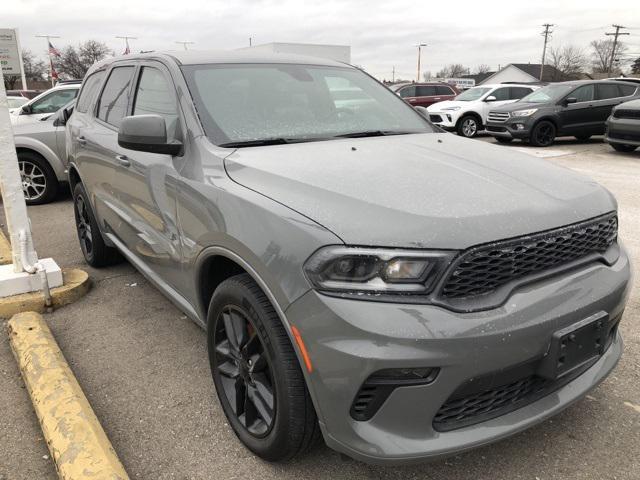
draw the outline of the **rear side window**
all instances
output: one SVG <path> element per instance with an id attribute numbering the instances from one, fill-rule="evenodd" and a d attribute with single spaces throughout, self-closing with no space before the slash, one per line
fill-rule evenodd
<path id="1" fill-rule="evenodd" d="M 436 95 L 455 95 L 455 93 L 450 87 L 442 85 L 438 85 L 437 87 L 436 85 Z"/>
<path id="2" fill-rule="evenodd" d="M 602 100 L 614 98 L 621 96 L 617 84 L 597 84 L 597 99 Z"/>
<path id="3" fill-rule="evenodd" d="M 130 86 L 134 69 L 132 65 L 125 67 L 117 67 L 112 70 L 100 97 L 98 108 L 98 118 L 118 128 L 126 112 L 129 100 L 130 90 Z"/>
<path id="4" fill-rule="evenodd" d="M 532 92 L 533 90 L 529 88 L 523 87 L 511 87 L 510 90 L 510 99 L 515 100 L 521 99 L 522 98 Z"/>
<path id="5" fill-rule="evenodd" d="M 625 85 L 619 85 L 619 89 L 621 90 L 622 94 L 622 96 L 630 96 L 634 94 L 636 89 L 636 87 L 632 85 L 628 85 L 624 84 Z"/>
<path id="6" fill-rule="evenodd" d="M 594 98 L 594 84 L 584 85 L 579 87 L 567 96 L 575 98 L 577 102 L 581 102 L 592 101 Z"/>
<path id="7" fill-rule="evenodd" d="M 509 100 L 509 94 L 510 96 L 509 90 L 511 90 L 507 87 L 503 87 L 505 88 L 499 88 L 494 91 L 489 95 L 496 97 L 496 101 L 500 101 Z"/>
<path id="8" fill-rule="evenodd" d="M 399 92 L 399 95 L 401 98 L 414 97 L 416 96 L 416 87 L 414 86 L 403 87 Z"/>
<path id="9" fill-rule="evenodd" d="M 104 70 L 91 75 L 85 80 L 76 104 L 76 110 L 82 112 L 87 112 L 104 77 L 105 73 Z"/>
<path id="10" fill-rule="evenodd" d="M 416 89 L 416 96 L 420 97 L 425 96 L 432 96 L 436 95 L 436 90 L 435 86 L 429 86 L 423 85 L 421 86 L 417 86 Z"/>
<path id="11" fill-rule="evenodd" d="M 133 115 L 155 114 L 164 117 L 166 125 L 167 135 L 169 140 L 174 139 L 175 137 L 178 119 L 178 115 L 173 86 L 169 82 L 162 72 L 156 68 L 150 67 L 143 67 L 141 72 L 136 90 L 134 104 Z"/>

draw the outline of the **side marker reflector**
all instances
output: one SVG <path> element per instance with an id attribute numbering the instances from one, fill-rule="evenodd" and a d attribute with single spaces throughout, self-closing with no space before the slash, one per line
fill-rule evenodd
<path id="1" fill-rule="evenodd" d="M 299 348 L 303 358 L 306 367 L 308 372 L 311 373 L 313 370 L 312 364 L 305 345 L 299 331 L 296 326 L 292 326 L 291 328 L 296 342 Z"/>

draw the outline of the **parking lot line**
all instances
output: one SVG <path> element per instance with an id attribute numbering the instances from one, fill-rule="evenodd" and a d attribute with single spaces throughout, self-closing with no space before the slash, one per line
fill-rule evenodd
<path id="1" fill-rule="evenodd" d="M 40 315 L 34 312 L 26 312 L 14 316 L 8 323 L 8 332 L 11 346 L 31 399 L 60 479 L 67 480 L 89 479 L 104 480 L 125 480 L 129 478 L 61 351 L 46 323 Z"/>

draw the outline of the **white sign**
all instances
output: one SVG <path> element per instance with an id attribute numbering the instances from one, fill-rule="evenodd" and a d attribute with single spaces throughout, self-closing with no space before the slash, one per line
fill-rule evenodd
<path id="1" fill-rule="evenodd" d="M 16 30 L 12 29 L 0 29 L 0 66 L 4 75 L 14 75 L 21 76 L 22 71 L 21 58 Z"/>
<path id="2" fill-rule="evenodd" d="M 448 78 L 444 80 L 447 83 L 452 84 L 461 89 L 466 89 L 471 88 L 475 86 L 475 81 L 474 79 L 464 78 Z"/>

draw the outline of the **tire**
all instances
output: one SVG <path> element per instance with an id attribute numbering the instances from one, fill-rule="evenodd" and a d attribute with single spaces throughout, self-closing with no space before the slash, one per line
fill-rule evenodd
<path id="1" fill-rule="evenodd" d="M 587 141 L 591 138 L 591 135 L 578 135 L 580 136 L 575 136 L 576 139 L 580 141 L 586 142 Z"/>
<path id="2" fill-rule="evenodd" d="M 25 199 L 27 205 L 36 205 L 48 203 L 52 201 L 56 198 L 59 188 L 59 183 L 54 171 L 46 160 L 37 153 L 24 151 L 18 153 L 18 162 Z"/>
<path id="3" fill-rule="evenodd" d="M 556 135 L 556 129 L 555 125 L 551 122 L 546 120 L 542 120 L 536 124 L 532 130 L 530 138 L 530 145 L 538 147 L 546 147 L 552 145 L 555 139 Z"/>
<path id="4" fill-rule="evenodd" d="M 479 123 L 478 118 L 473 115 L 464 115 L 459 121 L 457 125 L 457 134 L 464 137 L 468 138 L 472 138 L 477 136 L 478 132 L 481 128 L 480 121 Z"/>
<path id="5" fill-rule="evenodd" d="M 88 196 L 82 184 L 78 183 L 75 187 L 73 192 L 74 210 L 77 231 L 81 249 L 86 262 L 93 267 L 98 268 L 114 264 L 124 260 L 116 248 L 107 246 L 105 243 L 88 200 Z"/>
<path id="6" fill-rule="evenodd" d="M 634 145 L 615 143 L 610 143 L 611 147 L 615 149 L 616 151 L 626 153 L 633 152 L 638 147 Z"/>
<path id="7" fill-rule="evenodd" d="M 512 142 L 513 140 L 513 138 L 507 137 L 494 137 L 498 142 L 504 144 L 508 144 Z"/>
<path id="8" fill-rule="evenodd" d="M 207 325 L 208 351 L 212 376 L 221 406 L 231 426 L 242 443 L 256 455 L 267 461 L 280 461 L 289 459 L 310 449 L 320 437 L 319 425 L 298 360 L 288 336 L 279 318 L 268 299 L 248 274 L 242 274 L 230 278 L 221 283 L 213 294 L 209 307 Z M 238 393 L 243 398 L 238 402 Z"/>

